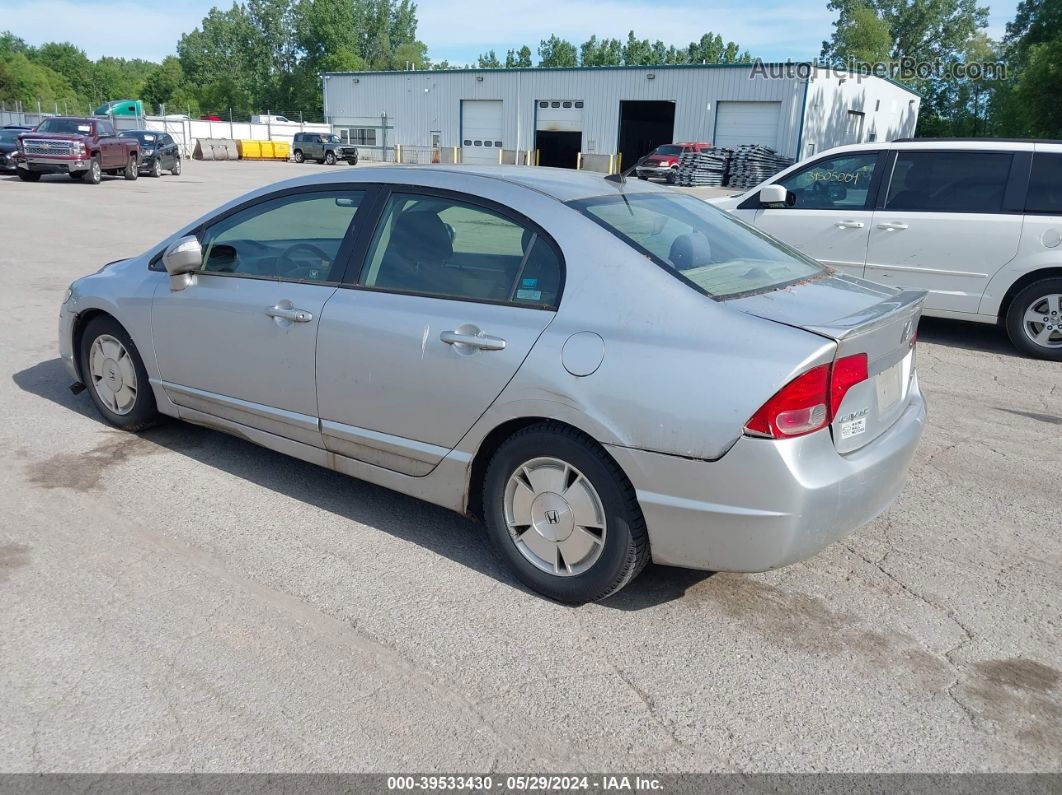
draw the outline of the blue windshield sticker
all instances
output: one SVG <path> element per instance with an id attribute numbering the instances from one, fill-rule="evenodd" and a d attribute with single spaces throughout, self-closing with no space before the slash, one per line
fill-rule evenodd
<path id="1" fill-rule="evenodd" d="M 522 287 L 527 288 L 532 288 L 537 287 L 538 282 L 537 278 L 523 278 L 521 284 Z"/>

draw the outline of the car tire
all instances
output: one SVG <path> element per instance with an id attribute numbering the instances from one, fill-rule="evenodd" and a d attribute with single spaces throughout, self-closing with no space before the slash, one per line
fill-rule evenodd
<path id="1" fill-rule="evenodd" d="M 98 156 L 94 156 L 91 161 L 90 168 L 82 174 L 82 181 L 88 184 L 99 185 L 102 179 L 102 170 Z"/>
<path id="2" fill-rule="evenodd" d="M 324 163 L 331 166 L 336 164 L 336 158 L 334 152 L 329 151 L 325 155 Z"/>
<path id="3" fill-rule="evenodd" d="M 158 419 L 157 406 L 142 359 L 126 330 L 112 316 L 100 315 L 90 320 L 81 337 L 79 349 L 79 368 L 91 398 L 104 420 L 115 427 L 132 432 L 138 432 L 154 425 Z"/>
<path id="4" fill-rule="evenodd" d="M 173 166 L 170 170 L 172 175 L 177 176 L 181 175 L 182 169 L 182 163 L 181 159 L 178 155 L 177 157 L 175 157 Z"/>
<path id="5" fill-rule="evenodd" d="M 348 158 L 348 162 L 350 166 L 356 166 L 358 163 L 358 157 Z"/>
<path id="6" fill-rule="evenodd" d="M 18 172 L 20 180 L 28 182 L 38 182 L 41 177 L 41 172 L 35 172 L 20 168 Z"/>
<path id="7" fill-rule="evenodd" d="M 649 178 L 648 176 L 638 175 L 637 176 L 638 179 L 647 181 Z"/>
<path id="8" fill-rule="evenodd" d="M 72 180 L 81 180 L 86 172 L 82 171 L 72 171 L 68 173 L 68 177 Z"/>
<path id="9" fill-rule="evenodd" d="M 647 528 L 633 488 L 615 461 L 591 438 L 571 427 L 554 422 L 541 422 L 518 431 L 501 445 L 488 463 L 483 489 L 484 518 L 492 546 L 521 582 L 539 593 L 562 603 L 577 604 L 603 599 L 620 590 L 642 570 L 650 558 Z"/>
<path id="10" fill-rule="evenodd" d="M 132 181 L 138 179 L 139 173 L 139 167 L 136 155 L 131 155 L 125 167 L 122 172 L 125 180 Z"/>
<path id="11" fill-rule="evenodd" d="M 1062 362 L 1062 278 L 1055 277 L 1038 280 L 1027 286 L 1015 295 L 1008 306 L 1005 318 L 1005 326 L 1012 344 L 1021 352 L 1031 357 Z"/>
<path id="12" fill-rule="evenodd" d="M 300 150 L 295 150 L 293 156 L 294 161 L 297 163 L 303 163 L 305 159 L 303 152 Z"/>
<path id="13" fill-rule="evenodd" d="M 160 178 L 163 172 L 161 159 L 160 157 L 156 157 L 153 162 L 151 167 L 150 174 L 151 178 Z"/>

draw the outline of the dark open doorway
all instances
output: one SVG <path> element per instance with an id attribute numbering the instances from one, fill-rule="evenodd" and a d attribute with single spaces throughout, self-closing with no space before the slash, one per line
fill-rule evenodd
<path id="1" fill-rule="evenodd" d="M 582 133 L 577 131 L 541 131 L 536 132 L 536 147 L 539 153 L 538 165 L 574 169 L 577 165 L 578 156 L 581 146 Z"/>
<path id="2" fill-rule="evenodd" d="M 673 141 L 675 109 L 675 103 L 670 101 L 620 101 L 620 112 L 619 150 L 622 154 L 622 166 L 626 168 L 632 166 L 640 158 L 648 154 L 656 147 Z"/>

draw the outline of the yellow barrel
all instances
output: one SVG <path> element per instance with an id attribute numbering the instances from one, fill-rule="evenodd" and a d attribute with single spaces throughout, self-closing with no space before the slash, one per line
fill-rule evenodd
<path id="1" fill-rule="evenodd" d="M 262 159 L 272 159 L 274 155 L 273 150 L 273 141 L 260 141 L 260 148 L 259 157 Z"/>

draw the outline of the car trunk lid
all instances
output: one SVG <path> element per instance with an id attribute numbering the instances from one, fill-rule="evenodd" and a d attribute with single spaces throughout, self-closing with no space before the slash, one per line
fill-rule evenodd
<path id="1" fill-rule="evenodd" d="M 901 415 L 907 405 L 914 374 L 914 340 L 925 297 L 922 291 L 901 291 L 842 275 L 828 275 L 822 278 L 747 297 L 729 300 L 728 304 L 750 314 L 797 328 L 834 340 L 837 344 L 835 363 L 848 357 L 865 355 L 867 378 L 850 387 L 833 413 L 830 426 L 838 452 L 847 453 L 863 447 L 886 431 Z"/>

